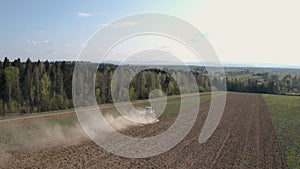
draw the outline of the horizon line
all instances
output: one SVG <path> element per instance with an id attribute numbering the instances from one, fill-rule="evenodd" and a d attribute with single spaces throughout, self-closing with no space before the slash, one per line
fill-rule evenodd
<path id="1" fill-rule="evenodd" d="M 214 62 L 207 62 L 208 64 L 207 68 L 208 67 L 215 67 L 234 68 L 269 68 L 288 69 L 300 69 L 300 64 L 299 66 L 295 65 L 280 64 L 264 63 L 256 63 L 236 62 L 220 62 L 220 66 L 214 66 Z M 4 63 L 5 58 L 6 58 L 12 62 L 19 59 L 21 60 L 21 63 L 25 63 L 29 59 L 33 62 L 39 62 L 37 61 L 43 62 L 47 62 L 45 61 L 52 62 L 87 62 L 99 64 L 107 64 L 120 65 L 121 62 L 117 60 L 109 60 L 100 62 L 96 62 L 79 60 L 65 60 L 61 59 L 61 60 L 35 59 L 28 58 L 23 60 L 21 58 L 11 59 L 10 59 L 6 57 L 2 59 L 1 58 L 0 62 Z M 186 65 L 192 66 L 201 66 L 201 67 L 205 66 L 202 62 L 201 65 L 197 63 L 192 61 L 188 61 L 186 62 L 182 62 Z M 126 64 L 127 65 L 149 65 L 149 64 L 142 62 L 134 62 L 136 63 Z M 168 62 L 168 66 L 177 66 L 181 64 L 176 64 L 176 62 L 172 63 Z M 155 62 L 159 65 L 168 61 L 162 61 L 161 63 Z M 154 61 L 154 64 L 150 64 L 152 65 L 156 65 Z"/>

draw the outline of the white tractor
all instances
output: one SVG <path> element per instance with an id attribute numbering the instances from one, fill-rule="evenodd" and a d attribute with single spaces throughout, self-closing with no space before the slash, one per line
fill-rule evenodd
<path id="1" fill-rule="evenodd" d="M 156 118 L 155 110 L 150 106 L 146 106 L 145 108 L 144 117 L 148 124 L 149 123 L 155 123 L 159 121 L 157 117 Z"/>

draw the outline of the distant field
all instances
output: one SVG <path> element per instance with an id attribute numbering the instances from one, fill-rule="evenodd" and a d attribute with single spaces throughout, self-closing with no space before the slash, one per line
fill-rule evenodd
<path id="1" fill-rule="evenodd" d="M 300 111 L 300 97 L 292 96 L 265 95 L 263 95 L 266 102 L 272 118 L 273 124 L 275 125 L 276 133 L 284 150 L 285 157 L 287 165 L 291 168 L 300 168 Z"/>

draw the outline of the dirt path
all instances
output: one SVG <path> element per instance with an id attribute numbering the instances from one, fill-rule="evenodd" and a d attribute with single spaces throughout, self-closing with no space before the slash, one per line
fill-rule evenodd
<path id="1" fill-rule="evenodd" d="M 202 144 L 198 143 L 199 134 L 203 125 L 211 103 L 207 102 L 201 105 L 196 123 L 188 135 L 177 145 L 169 151 L 154 157 L 143 159 L 130 159 L 116 156 L 103 150 L 91 141 L 87 140 L 77 145 L 61 146 L 34 151 L 19 151 L 11 152 L 9 160 L 2 164 L 0 168 L 97 168 L 192 168 L 275 168 L 286 168 L 281 154 L 279 145 L 276 139 L 270 116 L 267 110 L 263 99 L 260 95 L 252 94 L 229 93 L 227 99 L 226 107 L 221 121 L 217 129 L 211 138 L 206 142 Z M 158 123 L 136 128 L 137 127 L 124 131 L 124 133 L 132 136 L 141 137 L 155 135 L 164 131 L 174 122 L 176 116 L 162 120 Z"/>

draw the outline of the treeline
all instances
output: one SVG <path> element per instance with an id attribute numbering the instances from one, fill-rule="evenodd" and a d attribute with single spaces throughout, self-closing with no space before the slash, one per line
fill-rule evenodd
<path id="1" fill-rule="evenodd" d="M 230 91 L 244 92 L 259 93 L 275 94 L 288 95 L 300 95 L 300 76 L 298 75 L 292 74 L 288 74 L 284 75 L 282 74 L 260 73 L 256 73 L 258 74 L 253 74 L 251 78 L 251 76 L 246 78 L 236 78 L 228 76 L 227 77 L 227 90 Z M 246 71 L 246 73 L 250 73 L 248 72 Z"/>
<path id="2" fill-rule="evenodd" d="M 19 58 L 11 62 L 6 57 L 3 62 L 0 60 L 0 115 L 17 114 L 23 114 L 67 109 L 73 108 L 72 91 L 72 78 L 74 69 L 76 62 L 54 62 L 42 61 L 33 62 L 29 59 L 22 63 Z M 122 96 L 129 87 L 129 95 L 131 100 L 147 99 L 150 92 L 154 89 L 159 89 L 167 95 L 171 95 L 180 94 L 178 83 L 180 84 L 182 93 L 190 93 L 195 91 L 191 85 L 193 80 L 187 77 L 189 72 L 180 69 L 180 65 L 172 70 L 147 69 L 140 72 L 132 79 L 128 88 L 122 88 L 122 86 L 116 86 L 115 91 L 111 91 L 112 78 L 118 66 L 110 64 L 99 64 L 95 78 L 95 91 L 96 99 L 99 104 L 113 102 L 112 95 L 120 99 L 118 101 L 124 100 L 125 96 Z M 252 72 L 246 70 L 238 72 L 227 72 L 227 79 L 221 79 L 216 77 L 212 80 L 213 84 L 221 84 L 213 87 L 224 90 L 222 87 L 227 83 L 227 91 L 279 94 L 287 94 L 298 95 L 300 92 L 300 76 L 293 74 L 258 73 L 251 75 Z M 191 66 L 192 73 L 197 83 L 197 91 L 202 92 L 211 91 L 211 82 L 204 67 Z M 116 79 L 123 80 L 127 79 L 126 73 L 134 72 L 135 66 L 125 66 L 121 71 L 120 76 Z M 86 75 L 81 75 L 83 81 Z M 176 81 L 173 77 L 177 77 Z"/>
<path id="3" fill-rule="evenodd" d="M 0 61 L 0 115 L 17 114 L 21 114 L 59 110 L 73 108 L 72 93 L 72 78 L 75 62 L 47 62 L 49 61 L 41 62 L 42 61 L 33 62 L 29 59 L 22 63 L 19 58 L 11 62 L 6 57 L 3 62 Z M 148 98 L 149 92 L 153 89 L 161 89 L 165 94 L 170 95 L 179 94 L 179 89 L 175 80 L 168 72 L 153 69 L 155 70 L 145 70 L 136 75 L 130 83 L 129 93 L 132 100 Z M 117 67 L 116 65 L 108 64 L 100 64 L 96 75 L 95 86 L 95 92 L 97 101 L 99 104 L 104 103 L 111 103 L 112 101 L 111 83 L 113 74 Z M 210 91 L 210 80 L 206 74 L 195 71 L 193 73 L 198 84 L 198 90 L 201 92 Z M 176 76 L 180 78 L 186 76 L 186 72 L 182 71 L 176 71 Z M 187 94 L 189 89 L 188 86 L 184 89 Z"/>
<path id="4" fill-rule="evenodd" d="M 33 62 L 29 59 L 23 64 L 19 58 L 11 62 L 6 57 L 2 63 L 0 60 L 0 114 L 4 115 L 14 113 L 29 113 L 72 108 L 72 66 L 75 63 L 59 62 L 55 62 L 51 63 L 47 61 L 45 62 Z"/>

